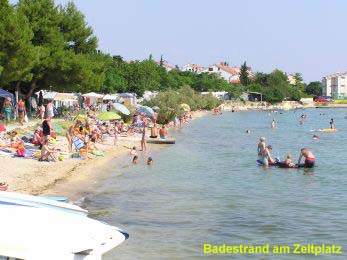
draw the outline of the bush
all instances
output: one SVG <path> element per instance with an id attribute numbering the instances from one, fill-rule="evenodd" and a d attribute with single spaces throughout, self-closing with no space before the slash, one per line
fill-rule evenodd
<path id="1" fill-rule="evenodd" d="M 199 109 L 208 109 L 210 110 L 220 105 L 220 101 L 211 94 L 206 95 L 202 95 L 196 92 L 188 86 L 184 86 L 176 91 L 170 89 L 159 93 L 158 95 L 149 101 L 144 102 L 144 105 L 152 107 L 157 105 L 160 109 L 158 112 L 158 116 L 157 123 L 166 123 L 173 120 L 175 116 L 181 115 L 180 104 L 184 103 L 189 105 L 192 111 Z"/>

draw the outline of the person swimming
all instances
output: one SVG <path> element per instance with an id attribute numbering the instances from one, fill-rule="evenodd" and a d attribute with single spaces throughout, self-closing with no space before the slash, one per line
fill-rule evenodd
<path id="1" fill-rule="evenodd" d="M 274 129 L 275 127 L 275 119 L 273 119 L 271 124 L 271 128 Z"/>
<path id="2" fill-rule="evenodd" d="M 321 137 L 318 137 L 320 136 L 314 135 L 313 134 L 312 139 L 317 140 Z"/>
<path id="3" fill-rule="evenodd" d="M 130 155 L 132 155 L 136 156 L 137 155 L 136 146 L 133 146 L 132 150 L 130 151 Z"/>
<path id="4" fill-rule="evenodd" d="M 148 157 L 147 161 L 147 165 L 152 165 L 153 164 L 153 160 L 152 157 Z"/>
<path id="5" fill-rule="evenodd" d="M 133 158 L 132 163 L 134 164 L 138 164 L 138 157 L 136 154 Z"/>

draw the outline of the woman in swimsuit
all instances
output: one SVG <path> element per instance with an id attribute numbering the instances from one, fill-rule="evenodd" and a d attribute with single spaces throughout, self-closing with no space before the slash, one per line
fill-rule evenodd
<path id="1" fill-rule="evenodd" d="M 3 105 L 5 116 L 6 126 L 8 125 L 11 119 L 12 105 L 11 98 L 7 98 L 5 102 L 4 103 L 4 107 Z"/>
<path id="2" fill-rule="evenodd" d="M 262 158 L 262 156 L 266 147 L 265 142 L 265 137 L 260 137 L 257 149 L 259 159 L 260 158 Z"/>
<path id="3" fill-rule="evenodd" d="M 19 122 L 22 126 L 23 124 L 25 113 L 25 104 L 22 99 L 20 99 L 17 104 L 18 114 L 19 118 Z"/>

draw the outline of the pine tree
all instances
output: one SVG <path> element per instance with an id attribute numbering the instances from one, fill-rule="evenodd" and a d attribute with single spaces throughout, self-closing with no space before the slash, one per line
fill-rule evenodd
<path id="1" fill-rule="evenodd" d="M 243 86 L 247 86 L 249 83 L 249 74 L 246 62 L 246 60 L 241 67 L 240 70 L 240 82 Z"/>

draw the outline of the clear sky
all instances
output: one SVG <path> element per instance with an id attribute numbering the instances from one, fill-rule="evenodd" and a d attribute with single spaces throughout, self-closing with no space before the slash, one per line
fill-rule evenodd
<path id="1" fill-rule="evenodd" d="M 163 54 L 165 60 L 173 64 L 183 65 L 190 62 L 206 65 L 225 60 L 231 65 L 240 65 L 244 60 L 256 71 L 269 72 L 276 67 L 289 73 L 302 72 L 305 81 L 321 80 L 322 76 L 334 72 L 347 70 L 347 46 L 346 19 L 347 1 L 343 0 L 170 0 L 72 0 L 85 15 L 90 26 L 92 26 L 99 40 L 99 48 L 105 52 L 120 55 L 127 59 L 143 59 L 148 57 L 151 52 L 156 60 Z M 68 0 L 56 0 L 56 3 L 66 4 Z"/>

